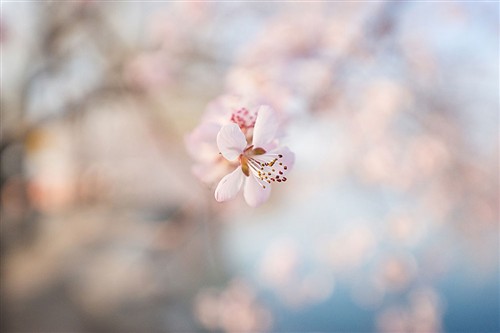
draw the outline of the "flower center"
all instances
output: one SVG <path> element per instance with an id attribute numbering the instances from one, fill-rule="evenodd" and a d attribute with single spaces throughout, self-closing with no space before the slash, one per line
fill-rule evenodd
<path id="1" fill-rule="evenodd" d="M 250 111 L 246 108 L 242 108 L 238 110 L 233 112 L 231 116 L 230 120 L 238 125 L 244 134 L 248 134 L 246 133 L 255 126 L 256 117 L 257 115 L 257 111 Z"/>
<path id="2" fill-rule="evenodd" d="M 271 182 L 284 182 L 288 179 L 284 175 L 287 173 L 288 166 L 284 164 L 282 154 L 267 153 L 263 148 L 255 148 L 251 145 L 245 149 L 239 158 L 243 172 L 247 177 L 250 176 L 250 171 L 255 176 L 260 185 L 264 188 L 266 188 L 266 183 L 271 185 Z"/>

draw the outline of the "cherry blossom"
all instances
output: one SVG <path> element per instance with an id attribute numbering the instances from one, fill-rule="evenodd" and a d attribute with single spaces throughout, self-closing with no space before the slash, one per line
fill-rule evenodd
<path id="1" fill-rule="evenodd" d="M 219 150 L 216 139 L 218 133 L 223 126 L 232 123 L 236 123 L 244 134 L 251 138 L 256 118 L 258 108 L 254 107 L 252 103 L 234 95 L 224 95 L 209 103 L 199 125 L 185 138 L 185 142 L 188 152 L 196 162 L 191 171 L 202 181 L 208 184 L 214 183 L 235 167 L 235 163 L 231 163 L 219 154 Z"/>
<path id="2" fill-rule="evenodd" d="M 276 136 L 279 128 L 279 122 L 275 112 L 268 106 L 261 106 L 257 112 L 257 116 L 252 128 L 252 135 L 248 136 L 249 129 L 245 130 L 239 125 L 242 121 L 249 126 L 246 109 L 240 115 L 243 119 L 223 126 L 217 134 L 217 145 L 221 155 L 228 161 L 236 165 L 235 169 L 221 179 L 215 191 L 215 199 L 220 202 L 231 200 L 243 188 L 243 193 L 245 200 L 250 206 L 255 207 L 267 201 L 270 195 L 272 183 L 281 183 L 287 181 L 287 175 L 294 163 L 294 154 L 286 147 L 279 146 Z"/>
<path id="3" fill-rule="evenodd" d="M 261 99 L 252 97 L 248 98 L 243 98 L 237 95 L 223 95 L 208 104 L 206 109 L 199 125 L 189 134 L 185 138 L 185 142 L 188 152 L 196 162 L 191 171 L 203 182 L 210 184 L 215 184 L 223 176 L 235 167 L 236 163 L 231 162 L 224 158 L 219 152 L 216 139 L 218 133 L 223 126 L 232 123 L 236 123 L 247 139 L 251 140 L 256 119 L 260 104 L 266 104 L 261 102 Z M 287 120 L 283 112 L 278 112 L 274 108 L 279 129 L 275 136 L 277 138 L 284 136 L 284 131 L 282 131 L 282 126 Z"/>

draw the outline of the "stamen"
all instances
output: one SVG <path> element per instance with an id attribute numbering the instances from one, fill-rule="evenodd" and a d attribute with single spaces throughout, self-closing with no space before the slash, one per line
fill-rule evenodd
<path id="1" fill-rule="evenodd" d="M 265 189 L 267 184 L 271 184 L 271 182 L 276 182 L 280 183 L 286 181 L 286 177 L 283 177 L 287 168 L 286 164 L 284 167 L 283 162 L 276 162 L 284 156 L 280 154 L 266 153 L 259 154 L 262 152 L 258 148 L 252 149 L 254 147 L 250 146 L 245 150 L 240 159 L 241 163 L 246 163 L 247 169 L 243 169 L 243 165 L 241 170 L 252 172 L 260 186 Z"/>

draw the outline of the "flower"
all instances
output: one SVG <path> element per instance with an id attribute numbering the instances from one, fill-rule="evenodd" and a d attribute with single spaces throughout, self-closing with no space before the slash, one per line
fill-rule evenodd
<path id="1" fill-rule="evenodd" d="M 261 106 L 257 112 L 257 116 L 253 125 L 251 137 L 247 136 L 237 122 L 224 125 L 217 134 L 217 145 L 223 157 L 238 167 L 221 179 L 215 191 L 215 199 L 220 203 L 234 198 L 243 186 L 244 200 L 252 207 L 258 206 L 268 200 L 271 190 L 271 184 L 286 182 L 288 173 L 294 164 L 294 154 L 286 147 L 280 147 L 276 139 L 279 126 L 279 122 L 274 111 L 269 106 Z"/>
<path id="2" fill-rule="evenodd" d="M 223 95 L 210 102 L 206 109 L 200 123 L 191 133 L 186 136 L 185 141 L 188 152 L 195 161 L 192 171 L 200 180 L 208 184 L 216 184 L 217 181 L 235 167 L 236 163 L 226 160 L 219 152 L 216 139 L 218 133 L 223 126 L 232 123 L 236 123 L 245 135 L 247 140 L 251 140 L 256 119 L 259 108 L 258 103 L 264 104 L 259 98 L 244 99 L 236 95 Z M 286 121 L 285 114 L 277 112 L 277 120 L 281 125 Z M 282 136 L 285 133 L 279 132 L 276 137 Z"/>
<path id="3" fill-rule="evenodd" d="M 185 142 L 188 152 L 196 162 L 192 169 L 193 173 L 202 181 L 209 184 L 214 183 L 234 168 L 235 164 L 230 162 L 220 155 L 216 139 L 218 133 L 223 126 L 232 123 L 237 123 L 243 133 L 249 137 L 252 135 L 258 108 L 236 96 L 230 95 L 223 95 L 210 103 L 207 107 L 199 125 L 185 138 Z M 246 104 L 246 108 L 241 106 Z"/>

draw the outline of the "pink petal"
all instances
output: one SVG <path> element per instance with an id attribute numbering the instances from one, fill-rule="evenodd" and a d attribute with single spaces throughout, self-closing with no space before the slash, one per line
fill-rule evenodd
<path id="1" fill-rule="evenodd" d="M 213 123 L 207 122 L 203 122 L 198 126 L 190 133 L 184 138 L 186 147 L 189 154 L 195 159 L 203 162 L 216 160 L 219 155 L 219 150 L 216 144 L 216 138 L 221 126 Z"/>
<path id="2" fill-rule="evenodd" d="M 218 181 L 225 175 L 226 175 L 234 169 L 234 166 L 229 163 L 219 155 L 217 154 L 218 159 L 213 161 L 205 162 L 201 162 L 196 164 L 192 166 L 192 171 L 195 176 L 203 182 L 208 184 L 212 184 Z"/>
<path id="3" fill-rule="evenodd" d="M 261 185 L 257 180 L 257 178 L 252 174 L 251 176 L 247 177 L 245 182 L 244 189 L 244 197 L 248 205 L 252 207 L 256 207 L 268 200 L 271 192 L 271 188 L 269 184 L 265 183 L 266 187 L 264 189 Z"/>
<path id="4" fill-rule="evenodd" d="M 277 117 L 274 111 L 268 106 L 261 106 L 259 109 L 253 133 L 253 140 L 252 144 L 256 147 L 260 147 L 265 148 L 275 139 L 277 131 L 279 126 L 279 122 Z"/>
<path id="5" fill-rule="evenodd" d="M 240 97 L 231 95 L 222 95 L 209 103 L 204 113 L 203 121 L 208 121 L 213 122 L 221 126 L 228 123 L 232 110 L 237 108 L 238 106 L 242 105 Z"/>
<path id="6" fill-rule="evenodd" d="M 215 193 L 215 199 L 219 202 L 223 202 L 231 199 L 238 193 L 241 188 L 243 182 L 244 176 L 243 171 L 242 173 L 241 167 L 239 167 L 229 174 L 223 177 L 217 186 Z"/>
<path id="7" fill-rule="evenodd" d="M 223 156 L 228 160 L 232 161 L 238 158 L 245 148 L 246 148 L 247 144 L 245 136 L 241 131 L 238 125 L 232 123 L 226 125 L 222 127 L 217 135 L 217 144 L 220 151 Z"/>

